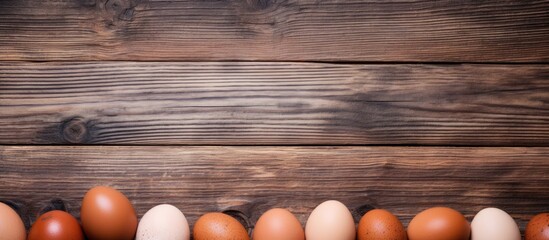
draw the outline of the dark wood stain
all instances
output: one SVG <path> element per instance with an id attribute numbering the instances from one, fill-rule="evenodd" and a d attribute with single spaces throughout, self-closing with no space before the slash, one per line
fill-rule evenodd
<path id="1" fill-rule="evenodd" d="M 369 209 L 385 208 L 396 214 L 406 225 L 417 212 L 433 206 L 448 206 L 463 212 L 469 220 L 484 207 L 498 207 L 512 214 L 522 231 L 531 216 L 549 210 L 549 1 L 447 0 L 433 1 L 319 0 L 0 0 L 0 200 L 18 211 L 28 229 L 39 214 L 55 209 L 66 210 L 78 218 L 82 195 L 94 185 L 110 185 L 130 197 L 140 217 L 156 204 L 171 203 L 183 211 L 192 225 L 202 213 L 220 211 L 235 216 L 251 233 L 260 214 L 273 207 L 284 207 L 295 213 L 303 225 L 314 206 L 328 199 L 340 200 L 350 208 L 356 223 Z"/>
<path id="2" fill-rule="evenodd" d="M 0 144 L 62 144 L 66 143 L 191 145 L 195 144 L 226 145 L 320 144 L 324 145 L 359 144 L 546 146 L 549 142 L 549 68 L 544 65 L 446 65 L 362 65 L 299 63 L 219 63 L 215 62 L 181 63 L 92 62 L 88 63 L 0 63 L 2 104 L 0 108 Z"/>
<path id="3" fill-rule="evenodd" d="M 194 0 L 163 1 L 143 0 L 55 1 L 32 1 L 4 0 L 0 6 L 0 54 L 3 60 L 29 60 L 33 61 L 54 60 L 175 60 L 228 60 L 305 61 L 467 62 L 549 62 L 549 2 L 544 0 L 514 1 L 479 1 L 473 0 L 411 1 L 263 0 L 198 1 Z"/>
<path id="4" fill-rule="evenodd" d="M 225 211 L 237 217 L 251 229 L 263 212 L 273 207 L 285 207 L 295 213 L 303 225 L 315 205 L 329 199 L 337 199 L 346 204 L 357 218 L 374 207 L 392 210 L 406 225 L 417 212 L 429 207 L 443 205 L 460 210 L 470 220 L 477 211 L 488 206 L 498 207 L 506 210 L 516 219 L 522 230 L 531 216 L 547 210 L 549 203 L 548 180 L 549 164 L 547 160 L 548 148 L 481 148 L 407 147 L 171 147 L 145 146 L 126 147 L 106 146 L 1 146 L 2 170 L 0 190 L 3 200 L 18 201 L 27 209 L 32 219 L 44 208 L 65 208 L 78 217 L 81 199 L 88 188 L 101 184 L 115 187 L 127 195 L 135 206 L 140 217 L 150 208 L 159 203 L 170 203 L 180 208 L 193 224 L 200 215 L 212 211 Z"/>

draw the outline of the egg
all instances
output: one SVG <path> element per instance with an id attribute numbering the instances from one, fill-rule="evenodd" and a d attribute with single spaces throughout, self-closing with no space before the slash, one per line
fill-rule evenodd
<path id="1" fill-rule="evenodd" d="M 213 212 L 205 214 L 198 219 L 194 226 L 193 231 L 193 239 L 196 240 L 250 240 L 249 236 L 246 230 L 242 224 L 232 217 L 226 214 Z"/>
<path id="2" fill-rule="evenodd" d="M 258 220 L 255 226 L 253 234 L 253 240 L 305 240 L 305 236 L 304 231 L 299 221 L 292 213 L 285 209 L 278 208 L 274 208 L 264 213 Z"/>
<path id="3" fill-rule="evenodd" d="M 81 227 L 77 220 L 73 216 L 66 212 L 58 210 L 53 210 L 55 211 L 50 211 L 43 214 L 38 218 L 32 226 L 29 232 L 28 239 L 26 240 L 40 240 L 44 239 L 53 240 L 84 240 L 84 235 L 82 231 Z"/>
<path id="4" fill-rule="evenodd" d="M 100 186 L 90 189 L 84 196 L 81 209 L 81 219 L 85 235 L 91 240 L 133 240 L 137 227 L 137 217 L 134 209 L 130 201 L 120 192 L 112 188 L 104 186 Z"/>
<path id="5" fill-rule="evenodd" d="M 549 213 L 542 213 L 533 217 L 529 222 L 526 227 L 525 234 L 525 240 L 549 240 Z"/>
<path id="6" fill-rule="evenodd" d="M 19 240 L 26 240 L 26 230 L 23 222 L 18 214 L 9 206 L 1 202 L 0 203 L 0 239 Z"/>
<path id="7" fill-rule="evenodd" d="M 136 240 L 190 240 L 190 232 L 187 220 L 183 213 L 177 207 L 167 204 L 162 204 L 154 207 L 147 211 L 140 221 L 137 229 Z"/>
<path id="8" fill-rule="evenodd" d="M 358 240 L 407 240 L 407 234 L 404 227 L 398 218 L 394 215 L 388 211 L 383 209 L 375 209 L 370 211 L 369 211 L 363 216 L 359 222 L 358 227 Z"/>
<path id="9" fill-rule="evenodd" d="M 476 214 L 471 223 L 472 235 L 471 240 L 521 240 L 521 236 L 520 231 L 517 225 L 511 216 L 502 210 L 495 208 L 485 208 Z"/>
<path id="10" fill-rule="evenodd" d="M 311 213 L 306 223 L 305 231 L 306 239 L 309 240 L 354 240 L 356 235 L 355 223 L 351 213 L 343 203 L 333 200 L 329 200 L 318 205 Z"/>
<path id="11" fill-rule="evenodd" d="M 410 221 L 407 232 L 409 240 L 468 240 L 470 236 L 470 225 L 461 213 L 453 209 L 445 207 L 435 207 L 423 211 L 418 214 Z"/>

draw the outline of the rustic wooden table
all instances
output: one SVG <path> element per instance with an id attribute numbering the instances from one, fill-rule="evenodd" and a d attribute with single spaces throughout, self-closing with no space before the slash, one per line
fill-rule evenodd
<path id="1" fill-rule="evenodd" d="M 425 208 L 442 205 L 461 210 L 469 219 L 483 207 L 499 207 L 509 212 L 523 229 L 529 217 L 549 209 L 549 1 L 481 1 L 261 0 L 0 0 L 0 200 L 18 204 L 29 224 L 52 199 L 62 199 L 69 211 L 78 217 L 81 198 L 89 187 L 105 184 L 118 188 L 134 202 L 139 216 L 156 204 L 172 203 L 186 214 L 191 224 L 204 212 L 231 210 L 252 226 L 262 212 L 272 207 L 288 207 L 304 223 L 311 210 L 323 200 L 336 199 L 348 205 L 357 217 L 371 208 L 385 208 L 397 214 L 406 225 L 414 215 Z"/>

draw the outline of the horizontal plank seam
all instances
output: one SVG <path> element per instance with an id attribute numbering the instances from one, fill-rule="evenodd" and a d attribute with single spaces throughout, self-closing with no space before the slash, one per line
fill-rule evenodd
<path id="1" fill-rule="evenodd" d="M 184 63 L 195 63 L 218 62 L 223 63 L 223 62 L 260 63 L 295 63 L 328 64 L 357 65 L 400 65 L 413 64 L 436 65 L 460 65 L 464 64 L 479 65 L 549 65 L 549 61 L 529 62 L 519 62 L 497 61 L 490 62 L 490 61 L 479 62 L 469 61 L 322 61 L 278 60 L 239 60 L 235 59 L 219 60 L 173 60 L 169 59 L 165 60 L 88 60 L 85 59 L 81 60 L 8 60 L 0 60 L 0 63 L 78 63 L 125 62 L 161 62 Z"/>
<path id="2" fill-rule="evenodd" d="M 244 147 L 318 147 L 324 147 L 328 148 L 335 147 L 414 147 L 437 148 L 512 148 L 548 148 L 549 145 L 536 144 L 528 145 L 521 144 L 513 145 L 462 145 L 458 144 L 454 145 L 443 144 L 439 145 L 415 144 L 339 144 L 335 145 L 317 144 L 267 144 L 263 145 L 259 144 L 251 145 L 253 144 L 230 145 L 226 144 L 220 145 L 222 144 L 16 144 L 2 143 L 0 147 L 27 147 L 31 146 L 42 147 L 140 147 L 138 146 L 147 147 Z"/>

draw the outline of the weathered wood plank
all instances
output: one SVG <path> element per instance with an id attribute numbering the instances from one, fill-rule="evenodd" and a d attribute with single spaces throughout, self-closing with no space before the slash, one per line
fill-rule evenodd
<path id="1" fill-rule="evenodd" d="M 197 144 L 218 145 L 322 144 L 327 145 L 352 144 L 475 145 L 521 146 L 548 146 L 549 139 L 549 65 L 352 65 L 338 64 L 206 62 L 196 63 L 156 63 L 108 62 L 104 63 L 0 63 L 0 144 L 52 144 L 75 143 L 108 144 Z"/>
<path id="2" fill-rule="evenodd" d="M 132 147 L 100 146 L 0 146 L 0 199 L 19 203 L 26 207 L 31 218 L 52 199 L 59 198 L 66 202 L 70 211 L 78 217 L 80 202 L 87 189 L 96 185 L 107 185 L 116 187 L 126 194 L 134 204 L 140 217 L 152 206 L 162 203 L 172 203 L 184 212 L 192 223 L 202 214 L 209 211 L 235 210 L 243 213 L 253 225 L 262 212 L 272 207 L 285 207 L 294 212 L 303 224 L 312 209 L 321 202 L 328 199 L 337 199 L 348 205 L 357 215 L 373 207 L 390 209 L 406 223 L 417 213 L 425 208 L 442 205 L 452 207 L 461 211 L 470 219 L 480 209 L 491 206 L 501 208 L 509 212 L 523 229 L 527 221 L 532 215 L 549 210 L 549 148 L 451 148 L 417 147 L 170 147 L 136 146 Z"/>
<path id="3" fill-rule="evenodd" d="M 179 0 L 175 1 L 147 0 L 3 0 L 0 5 L 0 55 L 2 60 L 233 60 L 302 61 L 392 61 L 467 62 L 549 62 L 549 0 L 509 1 L 490 0 L 486 1 L 467 0 L 459 1 L 446 0 L 438 1 L 411 0 L 405 1 L 351 0 L 240 0 L 218 1 Z"/>

